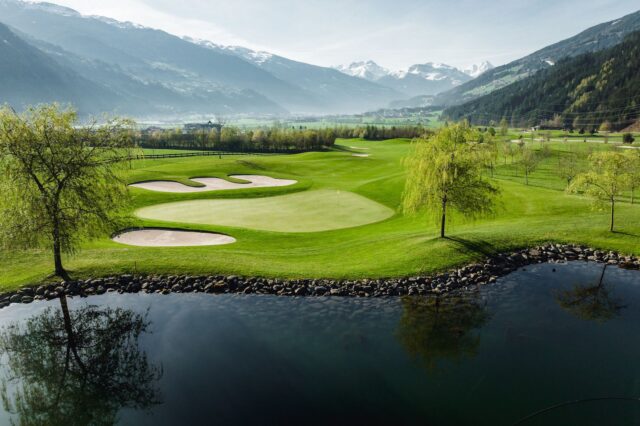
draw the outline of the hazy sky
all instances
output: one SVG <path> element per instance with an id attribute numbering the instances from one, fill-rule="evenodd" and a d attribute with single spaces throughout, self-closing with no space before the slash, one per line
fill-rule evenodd
<path id="1" fill-rule="evenodd" d="M 240 45 L 259 50 L 265 50 L 305 62 L 327 66 L 371 59 L 389 68 L 400 69 L 415 63 L 442 62 L 461 67 L 486 60 L 498 65 L 511 61 L 552 43 L 571 36 L 593 25 L 617 18 L 640 9 L 639 0 L 127 0 L 49 0 L 75 9 L 84 14 L 102 15 L 165 30 L 173 34 L 206 39 L 221 44 Z"/>

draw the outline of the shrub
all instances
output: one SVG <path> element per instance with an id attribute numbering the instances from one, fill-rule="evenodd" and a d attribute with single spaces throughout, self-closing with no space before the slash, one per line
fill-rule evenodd
<path id="1" fill-rule="evenodd" d="M 632 144 L 635 140 L 634 136 L 630 133 L 625 133 L 623 136 L 623 143 L 628 144 Z"/>

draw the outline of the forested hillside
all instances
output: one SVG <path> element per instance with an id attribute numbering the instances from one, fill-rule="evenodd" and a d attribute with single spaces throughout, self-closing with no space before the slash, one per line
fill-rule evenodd
<path id="1" fill-rule="evenodd" d="M 580 56 L 559 61 L 555 66 L 471 102 L 445 110 L 444 117 L 456 120 L 465 118 L 476 124 L 488 124 L 506 118 L 512 126 L 525 126 L 542 125 L 559 128 L 568 128 L 589 130 L 602 127 L 617 130 L 623 129 L 636 121 L 640 115 L 640 31 L 628 36 L 621 44 L 600 52 L 584 54 Z"/>
<path id="2" fill-rule="evenodd" d="M 564 58 L 577 56 L 586 53 L 601 51 L 614 46 L 623 41 L 625 37 L 634 32 L 640 30 L 640 11 L 638 11 L 613 21 L 600 24 L 590 28 L 570 38 L 546 47 L 525 57 L 490 70 L 480 76 L 449 91 L 439 94 L 432 104 L 436 105 L 449 106 L 462 104 L 493 92 L 535 74 L 541 70 L 549 68 Z"/>

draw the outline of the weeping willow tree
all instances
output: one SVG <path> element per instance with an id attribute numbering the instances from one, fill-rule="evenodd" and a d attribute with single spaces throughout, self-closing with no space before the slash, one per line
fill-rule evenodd
<path id="1" fill-rule="evenodd" d="M 471 218 L 493 212 L 497 189 L 482 176 L 483 166 L 486 162 L 486 156 L 490 154 L 486 144 L 478 143 L 478 134 L 464 122 L 445 126 L 428 139 L 416 139 L 409 155 L 404 161 L 407 171 L 407 178 L 403 198 L 403 211 L 409 215 L 422 211 L 429 212 L 440 225 L 440 237 L 444 238 L 449 209 L 455 210 L 465 216 Z"/>
<path id="2" fill-rule="evenodd" d="M 7 107 L 0 108 L 0 245 L 6 248 L 25 248 L 46 247 L 52 249 L 56 275 L 66 278 L 67 274 L 62 263 L 62 253 L 72 254 L 82 240 L 100 236 L 118 227 L 123 216 L 118 214 L 127 197 L 127 188 L 121 178 L 120 170 L 129 164 L 120 160 L 128 157 L 132 145 L 131 128 L 133 123 L 127 120 L 117 119 L 108 121 L 104 124 L 79 127 L 76 111 L 53 104 L 29 108 L 21 115 Z"/>

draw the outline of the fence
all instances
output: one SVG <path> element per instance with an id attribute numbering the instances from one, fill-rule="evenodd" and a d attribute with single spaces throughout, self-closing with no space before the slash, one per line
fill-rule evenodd
<path id="1" fill-rule="evenodd" d="M 239 152 L 209 151 L 203 151 L 201 152 L 170 153 L 166 154 L 140 154 L 129 156 L 131 160 L 152 159 L 179 158 L 188 157 L 207 156 L 220 156 L 218 157 L 233 155 L 266 155 L 263 153 Z"/>

